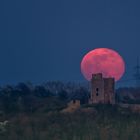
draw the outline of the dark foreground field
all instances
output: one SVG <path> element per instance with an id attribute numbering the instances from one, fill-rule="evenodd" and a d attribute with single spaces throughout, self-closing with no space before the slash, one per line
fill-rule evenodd
<path id="1" fill-rule="evenodd" d="M 104 105 L 91 106 L 93 107 L 85 106 L 73 113 L 69 113 L 65 114 L 58 109 L 54 109 L 53 111 L 46 111 L 45 106 L 43 109 L 30 113 L 19 113 L 15 115 L 10 115 L 10 118 L 7 118 L 9 122 L 5 125 L 1 126 L 0 140 L 139 140 L 140 136 L 140 115 L 121 108 L 120 107 Z"/>

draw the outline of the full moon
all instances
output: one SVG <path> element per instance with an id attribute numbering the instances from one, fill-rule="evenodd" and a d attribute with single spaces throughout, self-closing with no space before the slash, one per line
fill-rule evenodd
<path id="1" fill-rule="evenodd" d="M 105 48 L 98 48 L 91 51 L 84 56 L 81 63 L 81 71 L 85 78 L 89 81 L 91 80 L 92 76 L 92 74 L 102 73 L 104 75 L 102 76 L 106 78 L 110 77 L 115 78 L 115 81 L 117 81 L 123 76 L 125 69 L 125 63 L 122 57 L 115 51 L 111 49 Z"/>

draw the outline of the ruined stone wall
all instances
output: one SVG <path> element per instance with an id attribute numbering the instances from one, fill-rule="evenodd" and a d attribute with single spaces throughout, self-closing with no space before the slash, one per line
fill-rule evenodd
<path id="1" fill-rule="evenodd" d="M 75 111 L 80 108 L 80 100 L 73 100 L 69 102 L 67 108 L 66 108 L 63 110 L 61 111 L 64 113 L 71 113 Z"/>
<path id="2" fill-rule="evenodd" d="M 80 100 L 72 100 L 72 101 L 68 103 L 68 107 L 75 108 L 79 108 L 80 106 Z"/>
<path id="3" fill-rule="evenodd" d="M 140 113 L 140 104 L 130 104 L 118 103 L 120 104 L 116 104 L 123 108 L 127 108 L 134 112 Z"/>

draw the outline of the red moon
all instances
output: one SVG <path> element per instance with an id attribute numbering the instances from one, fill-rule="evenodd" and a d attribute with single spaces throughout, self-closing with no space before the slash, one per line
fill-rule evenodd
<path id="1" fill-rule="evenodd" d="M 115 78 L 115 81 L 117 81 L 123 76 L 125 69 L 125 64 L 123 58 L 115 51 L 111 49 L 105 48 L 98 48 L 91 51 L 84 56 L 81 63 L 81 71 L 85 78 L 89 81 L 91 80 L 92 76 L 92 74 L 102 73 L 105 78 L 111 77 Z"/>

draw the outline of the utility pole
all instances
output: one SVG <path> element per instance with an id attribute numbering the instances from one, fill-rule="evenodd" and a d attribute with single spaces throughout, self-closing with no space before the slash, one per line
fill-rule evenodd
<path id="1" fill-rule="evenodd" d="M 137 65 L 135 67 L 135 72 L 134 77 L 136 81 L 136 87 L 140 87 L 140 69 L 139 58 L 137 58 Z"/>

